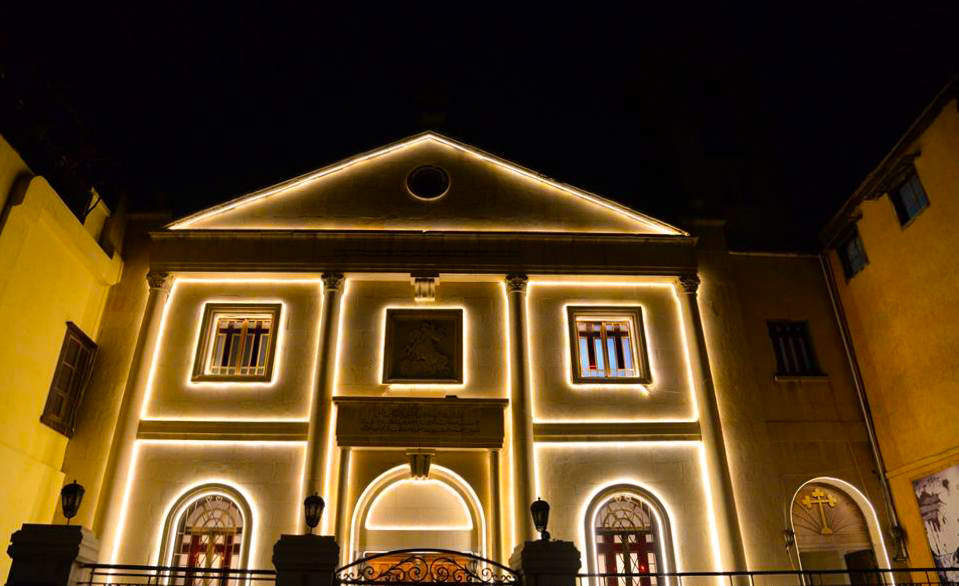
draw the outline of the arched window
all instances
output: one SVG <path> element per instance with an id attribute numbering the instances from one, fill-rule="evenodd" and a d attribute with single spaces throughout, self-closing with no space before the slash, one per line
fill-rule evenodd
<path id="1" fill-rule="evenodd" d="M 644 574 L 671 572 L 674 565 L 668 520 L 663 507 L 651 494 L 639 487 L 627 485 L 619 485 L 606 488 L 595 497 L 587 510 L 586 529 L 587 538 L 591 554 L 589 558 L 590 572 L 616 574 L 622 577 L 600 581 L 596 586 L 662 586 L 665 582 Z"/>
<path id="2" fill-rule="evenodd" d="M 218 485 L 206 485 L 195 489 L 182 496 L 170 511 L 165 528 L 166 539 L 160 554 L 160 563 L 182 568 L 225 569 L 239 569 L 245 567 L 248 553 L 250 529 L 249 525 L 250 509 L 240 494 L 230 487 Z M 176 580 L 176 584 L 187 586 L 199 585 L 204 586 L 225 585 L 229 581 L 186 574 L 184 578 Z"/>
<path id="3" fill-rule="evenodd" d="M 623 494 L 609 499 L 599 510 L 596 515 L 595 536 L 598 567 L 604 573 L 630 574 L 639 573 L 654 573 L 659 572 L 657 535 L 658 531 L 655 520 L 649 506 L 634 496 Z M 650 586 L 649 578 L 643 578 L 640 582 L 642 586 Z"/>

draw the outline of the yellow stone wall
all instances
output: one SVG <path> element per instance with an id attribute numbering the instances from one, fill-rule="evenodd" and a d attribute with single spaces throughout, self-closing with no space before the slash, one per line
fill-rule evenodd
<path id="1" fill-rule="evenodd" d="M 122 264 L 118 256 L 107 257 L 89 230 L 78 221 L 43 177 L 32 177 L 23 162 L 6 142 L 0 139 L 0 197 L 4 203 L 0 236 L 0 321 L 13 336 L 13 343 L 0 344 L 0 370 L 5 374 L 0 395 L 0 459 L 5 465 L 5 472 L 0 480 L 0 535 L 8 536 L 24 522 L 50 522 L 53 518 L 59 490 L 64 479 L 60 471 L 68 439 L 40 422 L 68 320 L 73 321 L 96 342 L 109 287 L 119 279 Z M 6 575 L 9 565 L 8 556 L 0 556 L 0 575 Z"/>
<path id="2" fill-rule="evenodd" d="M 870 263 L 847 282 L 835 251 L 830 253 L 831 263 L 852 336 L 875 421 L 876 429 L 901 521 L 907 533 L 911 565 L 932 566 L 932 560 L 911 481 L 959 462 L 959 404 L 956 400 L 956 381 L 959 376 L 959 331 L 956 327 L 955 310 L 959 295 L 959 272 L 956 268 L 957 224 L 959 216 L 959 115 L 955 99 L 945 105 L 932 123 L 905 152 L 921 152 L 914 163 L 929 200 L 929 207 L 902 228 L 888 195 L 863 202 L 859 207 L 863 217 L 856 224 Z"/>

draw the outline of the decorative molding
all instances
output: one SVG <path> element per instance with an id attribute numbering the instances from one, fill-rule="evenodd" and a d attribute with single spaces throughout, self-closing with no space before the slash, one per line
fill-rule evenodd
<path id="1" fill-rule="evenodd" d="M 438 278 L 434 276 L 411 275 L 411 279 L 414 291 L 414 300 L 417 302 L 430 302 L 435 301 Z"/>
<path id="2" fill-rule="evenodd" d="M 137 432 L 137 439 L 169 440 L 277 441 L 304 442 L 307 438 L 309 422 L 305 421 L 244 421 L 240 420 L 220 421 L 157 420 L 140 420 Z"/>
<path id="3" fill-rule="evenodd" d="M 409 459 L 410 465 L 410 474 L 413 479 L 424 479 L 429 478 L 429 474 L 431 463 L 431 458 L 435 455 L 436 451 L 432 449 L 410 449 L 405 452 Z"/>
<path id="4" fill-rule="evenodd" d="M 504 435 L 503 411 L 508 403 L 506 399 L 409 398 L 362 397 L 333 397 L 337 406 L 336 437 L 338 446 L 381 447 L 408 448 L 412 446 L 427 448 L 502 448 Z"/>
<path id="5" fill-rule="evenodd" d="M 218 272 L 387 272 L 408 274 L 419 271 L 500 275 L 515 273 L 559 275 L 676 275 L 696 270 L 695 239 L 684 236 L 659 236 L 599 234 L 424 232 L 396 231 L 293 231 L 227 230 L 205 231 L 175 230 L 151 233 L 151 269 L 161 271 Z"/>
<path id="6" fill-rule="evenodd" d="M 152 271 L 152 270 L 147 273 L 146 277 L 150 290 L 156 290 L 169 291 L 173 280 L 170 273 L 159 271 Z"/>
<path id="7" fill-rule="evenodd" d="M 696 294 L 698 290 L 701 281 L 697 273 L 684 273 L 677 278 L 682 290 L 686 294 Z"/>
<path id="8" fill-rule="evenodd" d="M 506 275 L 505 279 L 507 284 L 507 290 L 510 292 L 517 292 L 524 293 L 526 290 L 528 282 L 528 276 L 524 273 L 511 273 Z"/>
<path id="9" fill-rule="evenodd" d="M 534 441 L 541 442 L 619 441 L 698 441 L 702 440 L 699 422 L 608 422 L 599 421 L 595 422 L 533 422 L 533 433 Z"/>
<path id="10" fill-rule="evenodd" d="M 335 291 L 340 290 L 344 281 L 344 277 L 343 273 L 337 272 L 324 272 L 321 277 L 324 285 L 324 290 L 331 290 Z"/>

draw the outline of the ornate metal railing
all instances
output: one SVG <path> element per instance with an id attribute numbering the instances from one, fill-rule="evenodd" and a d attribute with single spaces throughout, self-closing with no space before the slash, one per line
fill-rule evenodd
<path id="1" fill-rule="evenodd" d="M 334 585 L 381 585 L 400 586 L 405 584 L 420 585 L 431 583 L 467 583 L 511 586 L 521 584 L 520 574 L 497 562 L 468 553 L 450 550 L 417 548 L 391 551 L 368 556 L 337 569 L 334 574 Z"/>
<path id="2" fill-rule="evenodd" d="M 921 568 L 854 570 L 843 569 L 831 570 L 790 570 L 719 572 L 614 573 L 580 574 L 575 575 L 576 586 L 842 586 L 959 586 L 959 567 L 951 568 Z M 553 584 L 559 575 L 525 575 L 526 586 Z"/>
<path id="3" fill-rule="evenodd" d="M 192 568 L 161 566 L 92 564 L 84 564 L 81 579 L 77 582 L 78 586 L 235 586 L 257 586 L 275 582 L 276 574 L 274 570 L 257 570 Z"/>

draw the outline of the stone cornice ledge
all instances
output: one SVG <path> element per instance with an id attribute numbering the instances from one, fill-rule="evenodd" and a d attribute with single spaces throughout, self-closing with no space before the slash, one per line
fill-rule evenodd
<path id="1" fill-rule="evenodd" d="M 633 422 L 598 422 L 534 422 L 533 427 L 534 442 L 606 441 L 701 441 L 701 434 L 699 421 L 655 421 Z"/>
<path id="2" fill-rule="evenodd" d="M 201 421 L 179 420 L 141 420 L 138 427 L 137 439 L 168 440 L 204 440 L 241 441 L 278 441 L 303 442 L 307 439 L 309 421 Z"/>

